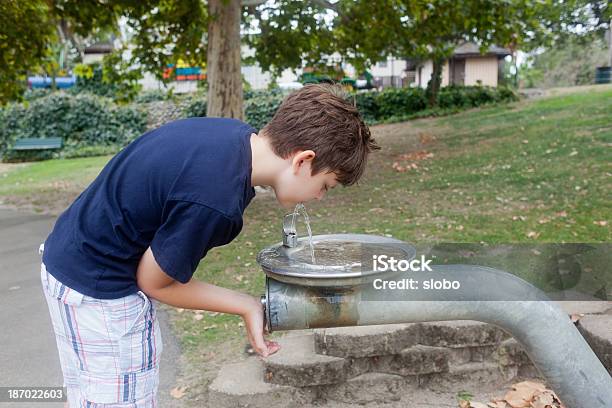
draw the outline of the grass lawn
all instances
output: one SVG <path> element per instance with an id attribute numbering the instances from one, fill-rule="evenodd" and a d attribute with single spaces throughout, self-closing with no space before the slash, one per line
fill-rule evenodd
<path id="1" fill-rule="evenodd" d="M 308 205 L 313 234 L 349 232 L 388 235 L 413 243 L 458 242 L 608 242 L 612 240 L 610 227 L 611 207 L 612 87 L 602 87 L 595 91 L 562 94 L 558 96 L 474 110 L 447 117 L 372 127 L 372 132 L 383 148 L 371 157 L 366 175 L 358 186 L 332 189 L 325 199 Z M 263 291 L 265 277 L 254 260 L 259 250 L 280 240 L 280 229 L 283 213 L 270 193 L 256 196 L 246 212 L 243 231 L 231 245 L 213 249 L 199 267 L 196 276 L 201 280 L 258 295 Z M 0 175 L 0 201 L 19 206 L 32 201 L 34 209 L 54 211 L 60 203 L 69 203 L 100 169 L 109 157 L 37 163 Z M 224 358 L 238 359 L 247 341 L 240 318 L 228 315 L 171 310 L 175 328 L 181 340 L 194 384 L 193 393 L 204 392 L 204 384 Z"/>

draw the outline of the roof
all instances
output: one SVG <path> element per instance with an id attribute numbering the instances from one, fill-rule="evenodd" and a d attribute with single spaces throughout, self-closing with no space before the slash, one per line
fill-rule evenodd
<path id="1" fill-rule="evenodd" d="M 112 43 L 110 42 L 98 42 L 86 47 L 85 46 L 84 53 L 87 54 L 103 54 L 110 53 L 112 52 L 114 48 Z"/>
<path id="2" fill-rule="evenodd" d="M 465 43 L 458 45 L 454 51 L 453 56 L 481 56 L 480 47 L 476 44 L 469 42 L 465 42 Z M 504 57 L 511 54 L 511 52 L 509 49 L 493 45 L 492 44 L 484 55 L 495 55 Z"/>

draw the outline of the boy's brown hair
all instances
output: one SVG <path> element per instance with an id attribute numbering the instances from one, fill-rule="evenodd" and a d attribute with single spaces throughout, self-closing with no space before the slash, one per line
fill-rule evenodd
<path id="1" fill-rule="evenodd" d="M 300 150 L 313 150 L 316 155 L 312 164 L 312 176 L 322 171 L 333 171 L 337 176 L 338 182 L 346 186 L 355 184 L 364 172 L 368 154 L 380 148 L 372 137 L 368 128 L 362 120 L 356 107 L 347 100 L 347 95 L 340 85 L 320 84 L 309 84 L 286 97 L 272 119 L 261 131 L 269 138 L 273 152 L 284 159 Z"/>

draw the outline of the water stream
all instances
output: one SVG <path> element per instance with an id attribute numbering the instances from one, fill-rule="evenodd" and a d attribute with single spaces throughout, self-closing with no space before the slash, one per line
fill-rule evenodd
<path id="1" fill-rule="evenodd" d="M 316 261 L 314 247 L 312 239 L 312 232 L 309 219 L 307 212 L 303 203 L 298 203 L 295 208 L 293 213 L 292 222 L 292 227 L 297 231 L 295 227 L 295 221 L 296 217 L 301 213 L 305 222 L 309 238 L 309 243 L 311 254 L 312 264 L 316 264 Z"/>

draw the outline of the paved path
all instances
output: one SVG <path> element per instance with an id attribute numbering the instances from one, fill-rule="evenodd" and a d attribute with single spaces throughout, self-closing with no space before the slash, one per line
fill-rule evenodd
<path id="1" fill-rule="evenodd" d="M 0 208 L 0 374 L 0 386 L 62 386 L 61 370 L 49 314 L 40 283 L 40 256 L 37 250 L 51 230 L 56 218 L 49 216 L 26 213 Z M 159 317 L 163 335 L 164 349 L 162 356 L 160 386 L 160 406 L 164 407 L 177 404 L 169 395 L 169 390 L 175 386 L 178 369 L 177 364 L 180 354 L 176 340 L 170 332 L 166 314 L 160 310 Z M 15 404 L 0 403 L 0 407 L 9 407 L 24 408 L 24 403 Z M 63 404 L 39 404 L 47 408 L 63 407 Z"/>

